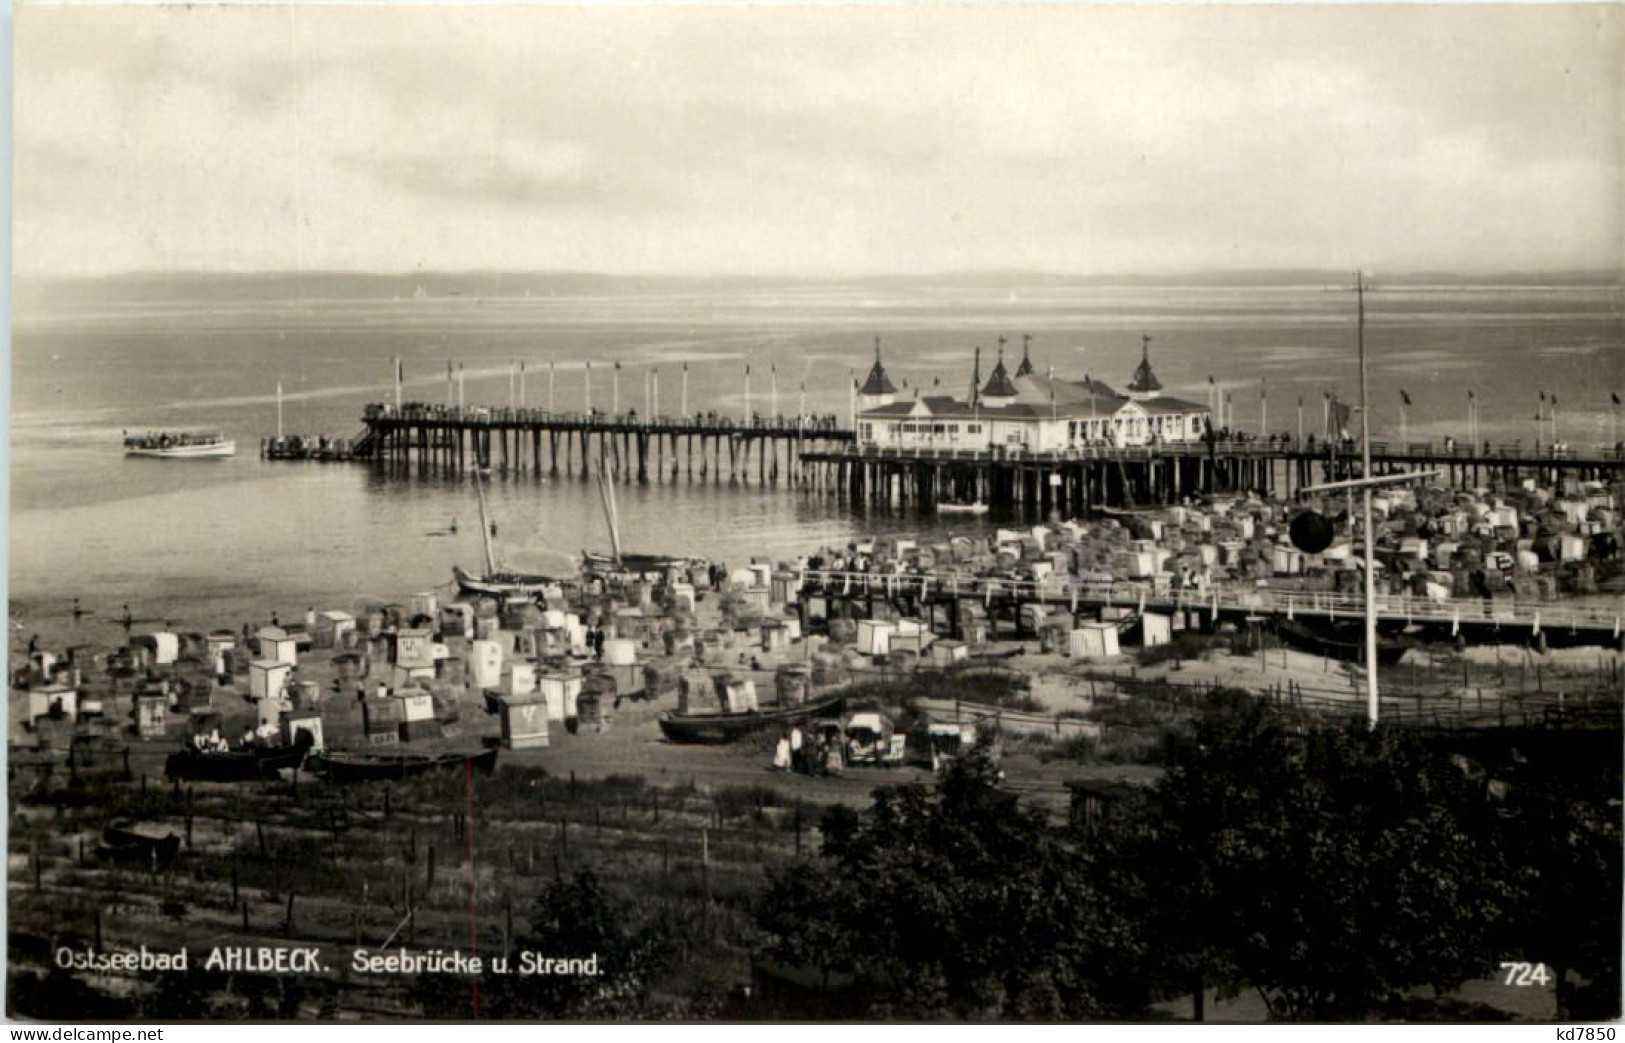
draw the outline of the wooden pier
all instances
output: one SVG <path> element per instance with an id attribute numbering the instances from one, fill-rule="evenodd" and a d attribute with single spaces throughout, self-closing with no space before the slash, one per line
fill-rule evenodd
<path id="1" fill-rule="evenodd" d="M 782 479 L 794 485 L 803 474 L 798 462 L 815 452 L 826 452 L 852 440 L 853 434 L 825 419 L 806 417 L 757 418 L 749 422 L 717 417 L 646 417 L 635 414 L 555 413 L 537 409 L 407 405 L 402 409 L 372 404 L 364 414 L 365 433 L 357 442 L 360 456 L 424 469 L 442 468 L 460 471 L 479 468 L 518 474 L 590 476 L 607 464 L 617 478 L 645 483 L 662 478 L 743 481 L 772 486 Z"/>
<path id="2" fill-rule="evenodd" d="M 1129 582 L 1085 583 L 1060 577 L 1044 582 L 930 573 L 888 576 L 862 572 L 807 570 L 800 575 L 798 604 L 804 625 L 819 631 L 830 618 L 874 618 L 876 604 L 884 604 L 907 617 L 922 619 L 959 638 L 965 604 L 980 606 L 989 620 L 1007 622 L 1017 634 L 1023 633 L 1023 609 L 1030 605 L 1094 617 L 1100 608 L 1120 608 L 1136 613 L 1152 611 L 1180 618 L 1194 629 L 1210 630 L 1221 620 L 1297 619 L 1356 620 L 1364 617 L 1364 599 L 1358 594 L 1221 586 L 1207 590 L 1162 588 Z M 1434 639 L 1491 642 L 1618 647 L 1625 632 L 1625 616 L 1619 606 L 1479 598 L 1426 598 L 1407 595 L 1378 595 L 1374 603 L 1380 624 L 1415 627 Z"/>
<path id="3" fill-rule="evenodd" d="M 1287 496 L 1307 485 L 1355 476 L 1360 465 L 1354 444 L 1288 439 L 1248 439 L 1117 447 L 1098 445 L 1051 452 L 1009 449 L 901 448 L 856 444 L 854 433 L 832 417 L 759 417 L 746 421 L 708 415 L 678 417 L 556 412 L 525 408 L 374 404 L 365 408 L 363 432 L 346 443 L 350 459 L 377 461 L 417 471 L 486 469 L 513 474 L 588 476 L 607 466 L 624 481 L 697 480 L 792 486 L 826 494 L 855 505 L 930 508 L 940 503 L 976 501 L 1035 514 L 1080 514 L 1092 508 L 1172 503 L 1191 495 L 1252 491 Z M 1464 446 L 1449 442 L 1373 443 L 1373 470 L 1380 474 L 1413 469 L 1438 469 L 1452 485 L 1476 486 L 1497 480 L 1611 479 L 1625 470 L 1625 454 L 1617 447 L 1533 449 L 1515 443 Z"/>
<path id="4" fill-rule="evenodd" d="M 942 502 L 977 502 L 1015 506 L 1029 513 L 1078 515 L 1092 508 L 1174 503 L 1190 495 L 1244 492 L 1289 496 L 1307 485 L 1357 476 L 1360 466 L 1358 449 L 1346 444 L 1314 444 L 1285 440 L 1240 440 L 1125 447 L 1095 446 L 1052 452 L 1030 452 L 1017 450 L 901 449 L 850 444 L 804 454 L 800 460 L 809 484 L 856 504 L 929 507 Z M 1625 468 L 1625 454 L 1613 449 L 1563 450 L 1537 453 L 1510 445 L 1487 445 L 1474 449 L 1413 443 L 1403 446 L 1373 443 L 1373 470 L 1380 474 L 1416 469 L 1440 470 L 1448 484 L 1477 487 L 1495 477 L 1512 482 L 1531 475 L 1549 482 L 1561 477 L 1610 478 Z"/>

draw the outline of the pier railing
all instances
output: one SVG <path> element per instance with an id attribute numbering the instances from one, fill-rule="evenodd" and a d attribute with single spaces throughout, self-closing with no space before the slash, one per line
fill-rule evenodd
<path id="1" fill-rule="evenodd" d="M 1139 445 L 1090 444 L 1051 450 L 1037 450 L 1014 446 L 1005 447 L 961 448 L 950 444 L 904 446 L 861 442 L 841 451 L 845 456 L 880 460 L 915 460 L 939 462 L 1060 463 L 1096 460 L 1154 460 L 1175 457 L 1258 457 L 1307 456 L 1317 458 L 1358 456 L 1358 447 L 1350 443 L 1303 441 L 1279 438 L 1173 442 Z M 1392 460 L 1478 462 L 1570 463 L 1625 464 L 1625 447 L 1600 445 L 1587 447 L 1524 446 L 1520 443 L 1486 443 L 1481 446 L 1466 446 L 1452 443 L 1372 441 L 1372 456 Z"/>
<path id="2" fill-rule="evenodd" d="M 1362 595 L 1331 592 L 1219 587 L 1159 591 L 1150 586 L 1127 582 L 1091 583 L 1064 576 L 1048 582 L 934 573 L 888 575 L 852 571 L 808 570 L 801 574 L 802 588 L 817 587 L 827 592 L 887 596 L 956 597 L 991 601 L 996 598 L 1075 607 L 1081 604 L 1173 611 L 1202 611 L 1293 616 L 1298 614 L 1334 618 L 1363 618 L 1365 603 Z M 1612 605 L 1579 605 L 1561 602 L 1533 602 L 1508 598 L 1435 598 L 1379 594 L 1375 601 L 1379 618 L 1460 625 L 1484 625 L 1529 628 L 1608 630 L 1618 637 L 1625 619 L 1625 602 Z"/>
<path id="3" fill-rule="evenodd" d="M 506 427 L 587 428 L 665 433 L 687 433 L 769 435 L 781 437 L 799 435 L 839 440 L 853 438 L 851 429 L 843 427 L 835 416 L 811 414 L 735 417 L 708 412 L 680 416 L 639 414 L 634 410 L 612 413 L 598 411 L 558 412 L 535 408 L 408 404 L 397 410 L 392 405 L 371 404 L 364 411 L 365 422 L 488 428 Z"/>

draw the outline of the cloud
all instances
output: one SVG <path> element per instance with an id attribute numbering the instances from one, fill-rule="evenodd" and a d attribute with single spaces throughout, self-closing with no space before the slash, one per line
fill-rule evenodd
<path id="1" fill-rule="evenodd" d="M 896 272 L 1020 268 L 1091 272 L 1230 267 L 1540 268 L 1619 264 L 1621 248 L 1621 12 L 1607 5 L 1534 7 L 1058 6 L 530 5 L 28 6 L 17 21 L 17 268 L 30 273 L 129 268 L 570 268 L 674 272 Z"/>

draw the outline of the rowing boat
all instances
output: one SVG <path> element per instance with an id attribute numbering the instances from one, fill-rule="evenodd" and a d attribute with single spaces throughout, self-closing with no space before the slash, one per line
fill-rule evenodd
<path id="1" fill-rule="evenodd" d="M 367 753 L 334 751 L 313 759 L 313 769 L 329 781 L 338 783 L 399 780 L 440 770 L 470 767 L 488 775 L 494 769 L 498 752 L 494 747 L 475 753 Z"/>
<path id="2" fill-rule="evenodd" d="M 765 711 L 753 711 L 738 713 L 690 714 L 664 713 L 658 721 L 666 740 L 677 743 L 729 743 L 756 731 L 776 725 L 785 725 L 817 715 L 839 714 L 844 706 L 844 696 L 837 695 L 799 706 Z"/>

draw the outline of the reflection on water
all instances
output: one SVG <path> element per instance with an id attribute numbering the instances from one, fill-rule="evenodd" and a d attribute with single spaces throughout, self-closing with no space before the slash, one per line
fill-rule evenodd
<path id="1" fill-rule="evenodd" d="M 1170 393 L 1204 401 L 1211 379 L 1229 391 L 1240 426 L 1257 428 L 1267 379 L 1270 428 L 1293 430 L 1300 402 L 1313 432 L 1323 390 L 1354 397 L 1352 300 L 1320 287 L 819 287 L 628 294 L 398 300 L 336 295 L 327 300 L 283 299 L 273 277 L 259 291 L 228 300 L 187 299 L 179 290 L 157 303 L 128 294 L 20 305 L 13 359 L 11 599 L 27 624 L 63 619 L 74 595 L 102 614 L 128 602 L 137 615 L 207 623 L 351 604 L 360 595 L 394 598 L 447 583 L 453 563 L 478 564 L 477 506 L 468 482 L 443 475 L 400 477 L 359 465 L 267 464 L 257 458 L 258 439 L 276 432 L 275 387 L 282 382 L 287 430 L 353 437 L 364 405 L 391 396 L 395 356 L 405 360 L 407 400 L 443 402 L 455 394 L 446 361 L 461 363 L 467 402 L 505 404 L 520 391 L 509 378 L 511 360 L 526 360 L 526 402 L 570 411 L 584 405 L 589 357 L 594 406 L 676 410 L 686 361 L 689 410 L 744 414 L 748 360 L 752 409 L 808 412 L 846 414 L 849 381 L 869 367 L 872 335 L 882 335 L 888 370 L 905 393 L 964 391 L 973 347 L 1031 332 L 1037 367 L 1124 384 L 1139 357 L 1141 333 L 1151 333 L 1156 370 Z M 1369 296 L 1374 431 L 1397 437 L 1399 388 L 1411 394 L 1411 437 L 1464 436 L 1467 388 L 1476 390 L 1484 437 L 1534 442 L 1537 389 L 1559 396 L 1565 441 L 1607 440 L 1610 389 L 1625 388 L 1625 332 L 1617 292 L 1604 288 L 1462 288 L 1380 291 Z M 619 490 L 622 537 L 629 549 L 703 554 L 733 562 L 844 543 L 861 534 L 941 529 L 930 518 L 857 512 L 783 486 L 766 489 L 685 480 Z M 608 547 L 595 486 L 581 479 L 496 476 L 490 492 L 502 551 L 516 567 L 562 571 L 582 549 Z M 120 432 L 168 426 L 216 428 L 239 440 L 239 457 L 215 462 L 125 459 Z M 954 518 L 951 530 L 988 529 L 998 520 Z"/>

